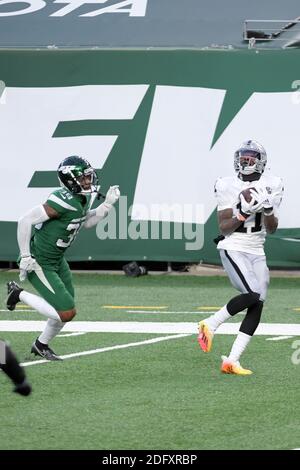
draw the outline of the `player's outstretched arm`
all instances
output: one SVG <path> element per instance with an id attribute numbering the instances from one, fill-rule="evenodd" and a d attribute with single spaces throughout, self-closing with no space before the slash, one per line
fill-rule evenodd
<path id="1" fill-rule="evenodd" d="M 43 222 L 50 218 L 44 206 L 40 205 L 32 209 L 19 219 L 17 229 L 17 238 L 20 251 L 21 258 L 20 265 L 20 280 L 22 281 L 26 280 L 27 272 L 34 270 L 35 264 L 35 260 L 31 256 L 30 247 L 30 243 L 32 227 L 33 226 Z"/>
<path id="2" fill-rule="evenodd" d="M 110 187 L 106 195 L 105 201 L 101 204 L 95 209 L 88 212 L 84 224 L 84 228 L 90 228 L 94 226 L 108 214 L 114 204 L 116 203 L 120 196 L 119 186 L 115 185 Z"/>

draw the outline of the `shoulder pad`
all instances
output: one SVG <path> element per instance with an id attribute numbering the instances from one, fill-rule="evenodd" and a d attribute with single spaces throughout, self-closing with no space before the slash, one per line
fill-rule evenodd
<path id="1" fill-rule="evenodd" d="M 219 192 L 225 190 L 229 187 L 232 186 L 232 177 L 219 177 L 216 181 L 214 189 L 215 189 L 215 192 Z"/>
<path id="2" fill-rule="evenodd" d="M 283 179 L 280 177 L 272 175 L 268 175 L 266 178 L 266 186 L 270 186 L 274 191 L 284 191 L 284 188 Z"/>
<path id="3" fill-rule="evenodd" d="M 63 213 L 67 211 L 76 211 L 77 209 L 73 206 L 74 200 L 74 198 L 72 194 L 67 190 L 63 188 L 54 191 L 50 194 L 46 202 L 49 206 L 53 208 L 59 213 Z"/>

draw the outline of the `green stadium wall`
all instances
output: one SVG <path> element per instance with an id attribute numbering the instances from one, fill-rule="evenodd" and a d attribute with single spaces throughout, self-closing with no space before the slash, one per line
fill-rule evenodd
<path id="1" fill-rule="evenodd" d="M 70 261 L 98 260 L 134 260 L 202 262 L 219 264 L 220 260 L 213 239 L 218 233 L 213 187 L 217 177 L 233 174 L 233 154 L 241 142 L 250 138 L 260 141 L 268 151 L 268 171 L 283 178 L 286 189 L 280 212 L 280 226 L 275 234 L 267 237 L 266 250 L 269 266 L 300 267 L 300 215 L 297 207 L 300 166 L 299 148 L 300 104 L 300 53 L 296 50 L 273 51 L 239 50 L 55 50 L 0 50 L 0 164 L 2 179 L 0 191 L 0 260 L 15 261 L 18 255 L 16 228 L 18 218 L 33 206 L 44 202 L 51 191 L 58 186 L 56 167 L 65 156 L 76 154 L 86 157 L 97 169 L 101 184 L 101 192 L 106 192 L 110 185 L 119 183 L 124 202 L 133 209 L 125 216 L 130 229 L 117 227 L 113 239 L 99 239 L 99 233 L 105 233 L 105 223 L 96 228 L 81 231 L 66 255 Z M 174 234 L 186 230 L 186 237 L 176 239 Z M 169 226 L 171 235 L 164 240 L 162 234 Z M 156 223 L 156 239 L 151 238 L 151 229 Z M 187 239 L 196 233 L 197 243 Z M 165 206 L 171 207 L 172 211 L 165 211 Z"/>

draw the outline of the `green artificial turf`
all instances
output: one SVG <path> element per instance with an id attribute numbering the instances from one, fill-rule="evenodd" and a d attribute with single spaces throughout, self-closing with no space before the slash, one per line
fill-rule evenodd
<path id="1" fill-rule="evenodd" d="M 254 370 L 253 376 L 241 377 L 220 374 L 220 355 L 229 353 L 234 337 L 230 335 L 216 335 L 211 354 L 204 354 L 199 347 L 194 334 L 153 344 L 144 344 L 68 359 L 61 362 L 35 364 L 25 368 L 33 389 L 32 396 L 24 398 L 12 393 L 12 386 L 4 374 L 0 374 L 0 449 L 146 449 L 291 449 L 300 446 L 300 414 L 298 405 L 300 366 L 292 363 L 293 343 L 297 337 L 279 341 L 267 341 L 265 336 L 255 336 L 241 359 L 241 364 Z M 196 322 L 205 316 L 197 313 L 197 307 L 222 305 L 236 293 L 226 278 L 216 277 L 169 276 L 165 275 L 131 279 L 117 275 L 74 274 L 78 314 L 75 320 L 108 321 Z M 272 279 L 263 322 L 298 323 L 299 314 L 292 309 L 300 306 L 299 279 Z M 132 343 L 169 335 L 114 333 L 87 333 L 79 336 L 58 337 L 53 340 L 52 347 L 60 355 Z M 38 334 L 34 332 L 19 333 L 1 332 L 0 336 L 8 340 L 22 362 L 33 361 L 29 347 Z M 102 307 L 107 305 L 150 306 L 166 306 L 169 311 L 189 311 L 195 313 L 185 314 L 157 313 L 129 313 L 124 310 L 112 310 Z M 1 320 L 43 320 L 41 316 L 34 312 L 1 312 Z M 17 279 L 16 273 L 0 273 L 2 310 L 5 300 L 5 280 Z"/>

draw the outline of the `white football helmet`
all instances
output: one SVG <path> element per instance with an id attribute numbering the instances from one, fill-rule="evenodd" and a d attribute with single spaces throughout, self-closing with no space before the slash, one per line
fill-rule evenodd
<path id="1" fill-rule="evenodd" d="M 256 172 L 262 174 L 264 171 L 267 161 L 267 155 L 265 150 L 263 146 L 257 142 L 253 140 L 248 140 L 242 144 L 234 154 L 234 167 L 235 171 L 240 173 L 244 175 L 249 175 Z"/>

